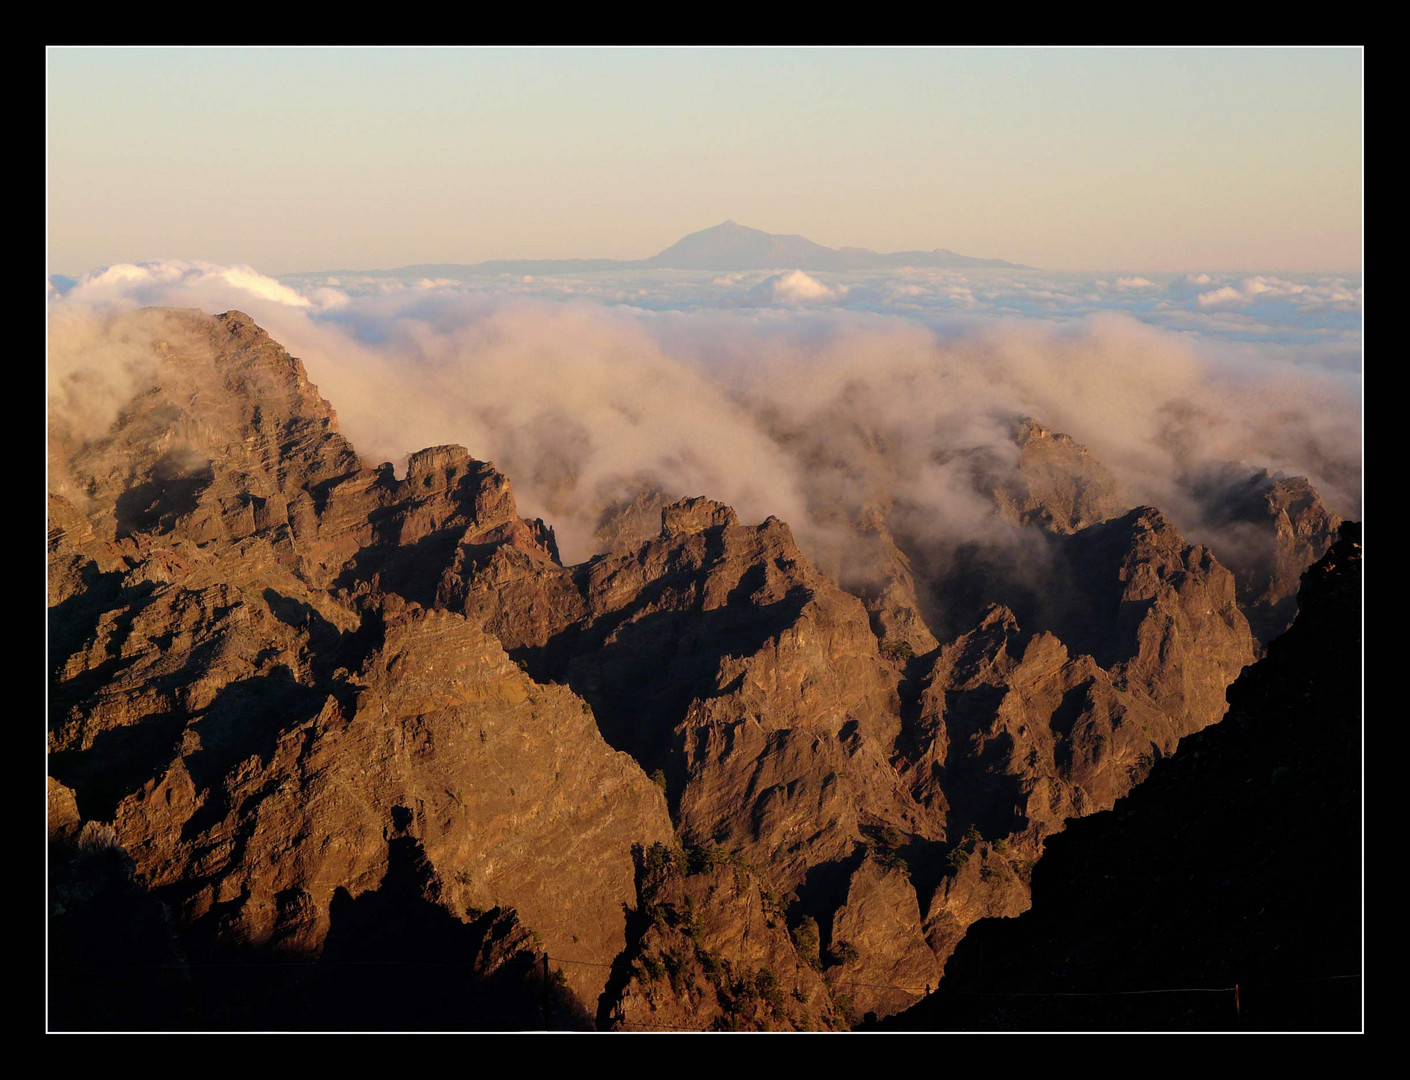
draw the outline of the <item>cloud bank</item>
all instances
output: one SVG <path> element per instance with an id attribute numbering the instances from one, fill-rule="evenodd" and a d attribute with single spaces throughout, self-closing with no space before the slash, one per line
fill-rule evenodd
<path id="1" fill-rule="evenodd" d="M 163 263 L 110 268 L 50 293 L 50 410 L 77 431 L 99 432 L 151 371 L 150 353 L 122 339 L 117 311 L 149 304 L 247 311 L 305 365 L 364 458 L 399 462 L 424 445 L 459 442 L 509 475 L 524 513 L 543 517 L 556 528 L 566 562 L 589 557 L 604 506 L 648 488 L 672 497 L 704 494 L 732 504 L 746 521 L 781 516 L 819 563 L 845 578 L 858 516 L 883 499 L 897 521 L 941 550 L 968 541 L 1023 544 L 997 524 L 983 485 L 1014 464 L 1013 420 L 1025 414 L 1074 437 L 1115 474 L 1129 503 L 1160 505 L 1192 539 L 1213 531 L 1187 479 L 1230 462 L 1308 476 L 1335 510 L 1360 515 L 1359 286 L 1340 281 L 1197 277 L 1105 281 L 925 272 L 825 280 L 795 271 L 767 274 L 624 274 L 549 281 L 360 278 L 272 280 L 244 267 Z M 1226 289 L 1240 298 L 1205 304 L 1202 297 Z"/>

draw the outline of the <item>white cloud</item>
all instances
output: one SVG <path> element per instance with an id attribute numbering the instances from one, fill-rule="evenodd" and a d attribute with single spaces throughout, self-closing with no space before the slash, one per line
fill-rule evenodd
<path id="1" fill-rule="evenodd" d="M 293 308 L 310 308 L 314 302 L 298 291 L 247 266 L 223 266 L 197 261 L 168 260 L 139 264 L 118 264 L 83 276 L 66 295 L 72 299 L 87 302 L 123 300 L 145 303 L 152 302 L 151 297 L 177 290 L 196 295 L 224 294 L 234 297 L 236 303 L 251 298 Z"/>
<path id="2" fill-rule="evenodd" d="M 369 460 L 395 460 L 427 445 L 457 441 L 510 476 L 524 512 L 554 524 L 569 560 L 586 556 L 603 502 L 647 481 L 677 496 L 706 494 L 734 504 L 746 520 L 778 514 L 820 558 L 838 544 L 837 531 L 813 508 L 866 497 L 869 430 L 894 454 L 895 490 L 905 492 L 915 521 L 940 543 L 981 527 L 961 451 L 979 446 L 1002 457 L 1004 418 L 1024 412 L 1073 435 L 1118 475 L 1129 498 L 1162 506 L 1182 527 L 1194 519 L 1173 478 L 1194 463 L 1242 459 L 1306 475 L 1350 513 L 1359 493 L 1359 283 L 1339 278 L 1319 279 L 1294 292 L 1269 275 L 1251 296 L 1240 288 L 1171 290 L 1156 312 L 1145 290 L 1093 292 L 1091 276 L 874 272 L 821 281 L 800 271 L 733 276 L 723 285 L 710 273 L 627 274 L 415 288 L 421 278 L 342 277 L 336 290 L 320 275 L 278 283 L 248 269 L 173 262 L 111 267 L 49 297 L 51 402 L 60 400 L 75 424 L 100 424 L 126 389 L 147 376 L 140 347 L 105 351 L 105 312 L 137 304 L 246 310 L 297 357 L 339 413 L 342 429 Z M 567 300 L 568 286 L 591 295 Z"/>
<path id="3" fill-rule="evenodd" d="M 768 277 L 749 291 L 751 301 L 767 303 L 799 304 L 822 303 L 833 301 L 845 296 L 848 291 L 846 286 L 829 286 L 799 269 Z"/>
<path id="4" fill-rule="evenodd" d="M 1200 294 L 1197 299 L 1198 305 L 1202 308 L 1209 308 L 1228 305 L 1246 303 L 1247 297 L 1240 290 L 1230 286 L 1224 286 L 1216 290 Z"/>

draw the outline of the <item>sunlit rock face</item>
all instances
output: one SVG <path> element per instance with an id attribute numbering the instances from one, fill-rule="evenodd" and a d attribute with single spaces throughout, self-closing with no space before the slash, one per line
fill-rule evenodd
<path id="1" fill-rule="evenodd" d="M 1012 460 L 977 488 L 997 528 L 1026 530 L 1047 560 L 1039 591 L 980 561 L 940 563 L 897 524 L 896 502 L 884 491 L 854 513 L 836 514 L 867 558 L 824 573 L 778 517 L 751 523 L 707 494 L 676 500 L 648 490 L 602 514 L 598 556 L 564 567 L 550 524 L 520 516 L 510 479 L 463 446 L 436 446 L 410 455 L 404 473 L 361 460 L 298 362 L 244 315 L 151 310 L 134 323 L 152 358 L 145 379 L 102 432 L 56 427 L 50 436 L 50 833 L 66 852 L 99 829 L 133 898 L 150 900 L 175 957 L 290 957 L 309 964 L 390 949 L 451 949 L 482 979 L 567 1022 L 618 1028 L 840 1028 L 905 1009 L 941 981 L 945 963 L 975 921 L 1025 911 L 1035 864 L 1069 820 L 1112 807 L 1185 737 L 1221 719 L 1226 688 L 1256 656 L 1240 584 L 1207 547 L 1189 543 L 1157 508 L 1125 506 L 1109 474 L 1069 437 L 1016 416 Z M 1273 536 L 1321 536 L 1313 498 L 1278 480 L 1267 495 Z M 468 1010 L 457 1026 L 495 1026 Z"/>

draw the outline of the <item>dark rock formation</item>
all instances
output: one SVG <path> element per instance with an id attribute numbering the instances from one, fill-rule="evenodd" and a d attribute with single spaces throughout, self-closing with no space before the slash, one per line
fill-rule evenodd
<path id="1" fill-rule="evenodd" d="M 1274 475 L 1267 470 L 1228 465 L 1186 479 L 1186 484 L 1201 506 L 1210 526 L 1219 532 L 1222 557 L 1236 575 L 1240 603 L 1258 640 L 1265 644 L 1288 628 L 1297 612 L 1297 595 L 1302 572 L 1326 552 L 1336 538 L 1340 518 L 1329 510 L 1306 478 Z"/>
<path id="2" fill-rule="evenodd" d="M 1033 909 L 1016 919 L 982 922 L 972 927 L 947 966 L 942 990 L 885 1025 L 900 1029 L 1197 1029 L 1356 1030 L 1361 1024 L 1361 575 L 1360 525 L 1343 524 L 1338 542 L 1303 578 L 1297 621 L 1228 690 L 1229 713 L 1222 723 L 1189 737 L 1113 810 L 1076 822 L 1055 839 L 1033 873 Z"/>

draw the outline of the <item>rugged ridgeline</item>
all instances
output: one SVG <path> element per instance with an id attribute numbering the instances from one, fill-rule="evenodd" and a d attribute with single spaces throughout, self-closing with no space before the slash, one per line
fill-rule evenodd
<path id="1" fill-rule="evenodd" d="M 896 504 L 890 491 L 905 486 L 884 446 L 860 437 L 850 444 L 866 461 L 854 467 L 866 494 L 857 506 L 812 505 L 813 515 L 848 527 L 871 542 L 856 549 L 847 574 L 835 572 L 865 601 L 878 633 L 917 655 L 936 646 L 933 630 L 948 639 L 967 631 L 996 599 L 1013 608 L 1024 621 L 1055 625 L 1085 619 L 1089 600 L 1081 589 L 1082 567 L 1071 562 L 1075 542 L 1065 539 L 1135 509 L 1108 470 L 1074 439 L 1022 416 L 1008 425 L 1012 446 L 1003 454 L 990 447 L 964 451 L 934 449 L 933 457 L 967 475 L 975 493 L 992 508 L 991 536 L 942 550 L 935 545 L 930 528 L 915 528 L 915 508 Z M 1234 574 L 1237 602 L 1257 640 L 1264 645 L 1292 624 L 1300 574 L 1331 547 L 1340 521 L 1305 477 L 1290 477 L 1236 463 L 1225 463 L 1175 478 L 1180 491 L 1202 532 L 1215 538 L 1217 559 Z"/>
<path id="2" fill-rule="evenodd" d="M 783 521 L 744 524 L 723 504 L 646 495 L 604 516 L 605 555 L 564 568 L 547 525 L 518 517 L 508 480 L 458 446 L 412 454 L 405 477 L 363 465 L 297 362 L 241 314 L 146 311 L 126 331 L 155 357 L 153 377 L 99 438 L 51 431 L 50 564 L 50 749 L 54 984 L 105 988 L 54 998 L 56 1026 L 139 1024 L 144 999 L 156 1024 L 481 1027 L 574 1024 L 629 1028 L 840 1027 L 907 1007 L 939 982 L 944 963 L 975 919 L 1024 911 L 1034 863 L 1066 819 L 1110 807 L 1183 737 L 1222 717 L 1224 689 L 1255 656 L 1233 576 L 1150 507 L 1122 508 L 1107 477 L 1072 441 L 1029 422 L 1015 426 L 1021 468 L 993 485 L 994 504 L 1018 527 L 1040 533 L 1051 559 L 1043 603 L 989 575 L 994 595 L 963 597 L 974 617 L 941 647 L 924 612 L 945 600 L 915 544 L 892 539 L 883 502 L 856 528 L 881 552 L 882 586 L 851 595 L 809 563 Z M 115 950 L 106 895 L 141 911 L 160 969 L 115 960 L 86 983 L 84 965 Z M 395 1000 L 366 974 L 400 962 Z"/>
<path id="3" fill-rule="evenodd" d="M 1304 576 L 1296 622 L 1228 689 L 1229 713 L 1223 723 L 1188 738 L 1113 810 L 1075 823 L 1053 843 L 1034 874 L 1033 908 L 1022 917 L 975 925 L 950 960 L 941 992 L 883 1024 L 892 1029 L 1183 1029 L 1355 1030 L 1362 1025 L 1361 888 L 1361 527 L 1347 523 L 1334 547 Z M 1173 988 L 1231 988 L 1220 992 L 1130 993 Z"/>
<path id="4" fill-rule="evenodd" d="M 1236 574 L 1239 601 L 1257 638 L 1266 644 L 1291 626 L 1298 609 L 1297 598 L 1302 572 L 1323 556 L 1336 539 L 1340 518 L 1327 508 L 1307 478 L 1276 476 L 1263 469 L 1224 465 L 1185 478 L 1183 487 L 1196 499 L 1208 520 L 1227 538 L 1228 560 Z"/>
<path id="5" fill-rule="evenodd" d="M 297 364 L 245 316 L 144 312 L 145 326 L 165 358 L 158 383 L 128 404 L 110 433 L 67 454 L 68 490 L 50 497 L 51 776 L 73 792 L 82 821 L 109 823 L 135 874 L 168 911 L 194 975 L 219 1008 L 229 965 L 327 954 L 367 896 L 387 889 L 397 843 L 415 843 L 425 861 L 423 896 L 468 925 L 499 908 L 502 924 L 528 927 L 535 949 L 563 956 L 613 957 L 625 947 L 623 907 L 637 902 L 632 847 L 673 838 L 664 798 L 635 762 L 603 741 L 587 704 L 565 687 L 536 684 L 475 621 L 426 606 L 441 562 L 465 550 L 510 549 L 554 566 L 550 533 L 518 517 L 506 480 L 460 451 L 427 451 L 412 458 L 405 480 L 361 464 Z M 607 972 L 581 966 L 563 972 L 582 1013 L 593 1015 Z M 451 1026 L 479 1024 L 467 1013 Z"/>

